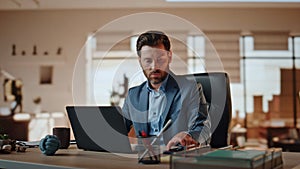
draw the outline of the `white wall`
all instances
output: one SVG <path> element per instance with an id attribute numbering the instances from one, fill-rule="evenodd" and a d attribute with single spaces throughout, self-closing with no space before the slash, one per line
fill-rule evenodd
<path id="1" fill-rule="evenodd" d="M 0 67 L 18 78 L 22 78 L 24 85 L 23 91 L 24 97 L 24 110 L 27 112 L 33 111 L 34 107 L 32 99 L 38 96 L 42 96 L 42 106 L 43 110 L 52 111 L 64 111 L 65 105 L 73 103 L 72 94 L 72 82 L 73 70 L 76 60 L 88 34 L 95 31 L 102 26 L 117 18 L 139 12 L 152 11 L 156 10 L 139 10 L 123 9 L 121 10 L 113 9 L 111 10 L 75 10 L 45 11 L 0 11 Z M 300 17 L 300 9 L 225 9 L 218 8 L 204 9 L 178 9 L 163 9 L 155 11 L 173 14 L 188 20 L 201 29 L 206 30 L 238 30 L 242 31 L 261 30 L 279 30 L 290 31 L 296 33 L 300 33 L 300 24 L 298 21 Z M 53 85 L 43 86 L 39 85 L 39 65 L 54 65 Z M 81 68 L 77 75 L 82 79 L 82 83 L 77 83 L 83 90 L 78 92 L 79 100 L 75 102 L 84 103 L 85 99 L 85 95 L 84 91 L 85 87 L 84 79 L 85 61 L 82 57 L 79 63 Z M 30 55 L 33 45 L 37 45 L 38 52 L 47 50 L 51 53 L 47 56 L 42 55 L 34 56 Z M 118 29 L 122 30 L 126 30 L 134 24 L 138 27 L 139 23 L 134 23 L 122 24 Z M 16 43 L 18 52 L 18 56 L 11 56 L 11 45 Z M 3 76 L 1 76 L 0 105 L 4 104 L 3 99 L 2 90 Z M 61 56 L 52 55 L 59 46 L 63 48 Z M 175 25 L 171 30 L 179 30 L 184 29 L 184 25 Z M 20 50 L 26 50 L 26 56 L 20 56 Z"/>

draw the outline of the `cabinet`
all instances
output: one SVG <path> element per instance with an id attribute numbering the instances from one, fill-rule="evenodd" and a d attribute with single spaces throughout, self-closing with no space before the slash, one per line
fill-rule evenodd
<path id="1" fill-rule="evenodd" d="M 10 139 L 21 140 L 28 140 L 28 128 L 29 120 L 19 121 L 15 121 L 13 118 L 13 116 L 0 116 L 0 134 L 8 134 Z"/>

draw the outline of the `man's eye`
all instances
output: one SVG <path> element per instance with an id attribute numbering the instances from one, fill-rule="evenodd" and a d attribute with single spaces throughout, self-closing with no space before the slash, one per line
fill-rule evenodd
<path id="1" fill-rule="evenodd" d="M 166 60 L 163 59 L 158 59 L 158 63 L 162 63 Z"/>
<path id="2" fill-rule="evenodd" d="M 146 59 L 143 61 L 147 64 L 149 64 L 153 61 L 150 59 Z"/>

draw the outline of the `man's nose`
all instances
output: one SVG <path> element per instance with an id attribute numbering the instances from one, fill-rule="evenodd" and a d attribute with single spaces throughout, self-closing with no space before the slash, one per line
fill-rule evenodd
<path id="1" fill-rule="evenodd" d="M 151 64 L 151 69 L 155 69 L 159 68 L 159 65 L 157 61 L 153 60 Z"/>

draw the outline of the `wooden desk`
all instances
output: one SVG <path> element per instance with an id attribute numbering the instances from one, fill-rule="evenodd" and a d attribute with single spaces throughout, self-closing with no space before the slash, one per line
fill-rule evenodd
<path id="1" fill-rule="evenodd" d="M 35 169 L 52 169 L 65 168 L 63 169 L 72 168 L 87 168 L 91 169 L 95 168 L 116 169 L 124 169 L 128 168 L 133 169 L 146 169 L 150 168 L 161 169 L 168 169 L 169 165 L 167 162 L 159 164 L 151 165 L 138 164 L 137 158 L 128 158 L 116 155 L 111 153 L 95 152 L 85 151 L 79 150 L 74 147 L 65 150 L 61 150 L 57 151 L 55 156 L 46 156 L 42 154 L 38 148 L 33 148 L 27 149 L 27 152 L 23 153 L 12 152 L 11 154 L 0 154 L 0 168 L 15 169 L 28 169 L 26 168 Z M 291 169 L 297 166 L 300 167 L 300 153 L 290 152 L 283 152 L 284 169 Z"/>
<path id="2" fill-rule="evenodd" d="M 66 150 L 61 149 L 56 152 L 55 156 L 47 156 L 41 153 L 41 151 L 37 148 L 31 148 L 27 149 L 25 153 L 15 152 L 10 153 L 12 154 L 0 154 L 0 168 L 11 169 L 44 169 L 73 168 L 82 168 L 97 169 L 101 168 L 106 169 L 146 169 L 150 168 L 161 169 L 168 169 L 170 164 L 166 163 L 151 165 L 138 164 L 137 155 L 130 155 L 132 158 L 121 156 L 112 153 L 98 152 L 87 151 L 79 150 L 74 147 L 72 147 Z"/>

